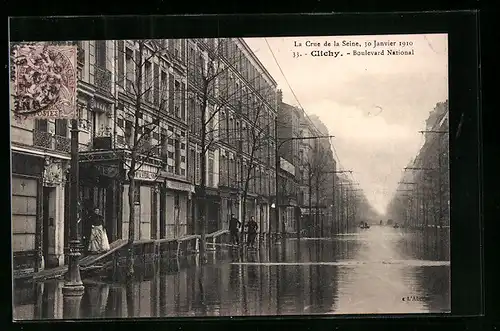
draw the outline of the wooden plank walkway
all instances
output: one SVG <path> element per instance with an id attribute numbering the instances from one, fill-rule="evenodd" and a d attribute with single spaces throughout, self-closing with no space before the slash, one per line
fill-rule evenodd
<path id="1" fill-rule="evenodd" d="M 127 244 L 127 240 L 121 239 L 110 244 L 110 250 L 102 254 L 94 255 L 90 255 L 86 256 L 80 260 L 80 266 L 83 271 L 92 267 L 92 265 L 96 263 L 123 247 Z M 22 277 L 27 279 L 37 280 L 52 279 L 64 276 L 68 269 L 68 265 L 64 265 L 55 268 L 47 269 L 41 271 L 33 274 L 29 277 Z"/>
<path id="2" fill-rule="evenodd" d="M 80 259 L 80 267 L 82 271 L 91 270 L 102 266 L 96 266 L 97 263 L 104 262 L 103 260 L 127 245 L 128 241 L 125 239 L 119 239 L 110 244 L 110 250 L 102 254 L 88 255 Z M 181 244 L 187 241 L 195 240 L 195 246 L 193 251 L 188 251 L 191 253 L 198 253 L 200 235 L 188 235 L 180 238 L 141 240 L 133 242 L 137 246 L 153 243 L 158 249 L 162 243 L 175 242 L 177 247 L 176 251 L 176 255 L 179 256 L 181 252 Z M 14 274 L 16 279 L 44 280 L 58 278 L 64 276 L 68 270 L 68 266 L 64 265 L 55 268 L 47 269 L 35 273 L 23 274 Z M 228 233 L 228 230 L 219 230 L 206 236 L 208 240 L 207 245 L 213 246 L 208 249 L 213 251 L 217 247 L 239 247 L 235 245 L 219 243 L 214 242 L 216 238 L 224 234 Z"/>
<path id="3" fill-rule="evenodd" d="M 86 256 L 80 260 L 80 265 L 82 269 L 83 269 L 92 265 L 108 256 L 112 254 L 123 247 L 127 245 L 127 240 L 125 239 L 119 239 L 110 244 L 110 248 L 111 249 L 106 252 L 101 254 L 91 255 Z"/>

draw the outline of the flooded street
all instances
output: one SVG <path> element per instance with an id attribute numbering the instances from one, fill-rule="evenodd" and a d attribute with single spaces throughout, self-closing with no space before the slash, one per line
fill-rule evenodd
<path id="1" fill-rule="evenodd" d="M 450 312 L 450 292 L 449 233 L 447 229 L 416 231 L 412 232 L 387 226 L 373 226 L 368 229 L 358 229 L 356 233 L 340 235 L 332 239 L 289 239 L 284 243 L 269 247 L 265 245 L 255 251 L 246 251 L 241 254 L 237 251 L 209 252 L 209 263 L 203 267 L 198 267 L 194 257 L 184 261 L 161 261 L 154 265 L 146 266 L 140 280 L 128 285 L 117 281 L 85 279 L 85 293 L 79 304 L 79 318 L 169 317 L 194 316 L 283 315 L 322 314 L 405 313 Z M 17 285 L 15 289 L 14 318 L 18 320 L 29 319 L 59 319 L 65 316 L 61 281 L 50 281 L 42 284 Z"/>

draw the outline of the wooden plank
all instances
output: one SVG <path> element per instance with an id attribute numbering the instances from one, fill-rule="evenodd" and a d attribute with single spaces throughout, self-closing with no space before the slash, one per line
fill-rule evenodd
<path id="1" fill-rule="evenodd" d="M 94 263 L 95 263 L 112 254 L 123 247 L 127 245 L 127 240 L 123 239 L 121 239 L 114 242 L 110 245 L 110 250 L 104 253 L 97 255 L 90 255 L 80 260 L 80 266 L 85 267 L 87 267 Z"/>

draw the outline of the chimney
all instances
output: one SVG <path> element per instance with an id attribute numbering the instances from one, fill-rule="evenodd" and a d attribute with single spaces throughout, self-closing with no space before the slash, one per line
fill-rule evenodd
<path id="1" fill-rule="evenodd" d="M 282 103 L 283 102 L 283 98 L 282 91 L 281 89 L 278 89 L 277 94 L 278 103 Z"/>

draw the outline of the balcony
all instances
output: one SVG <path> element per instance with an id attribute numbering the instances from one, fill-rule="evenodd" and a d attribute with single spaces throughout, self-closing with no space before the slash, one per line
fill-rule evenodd
<path id="1" fill-rule="evenodd" d="M 67 137 L 55 135 L 51 134 L 52 133 L 37 130 L 33 130 L 33 145 L 40 148 L 52 150 L 65 153 L 69 153 L 71 150 L 71 139 Z"/>
<path id="2" fill-rule="evenodd" d="M 106 93 L 111 93 L 111 89 L 112 85 L 111 80 L 111 71 L 101 67 L 95 65 L 94 68 L 94 83 L 97 88 Z"/>

